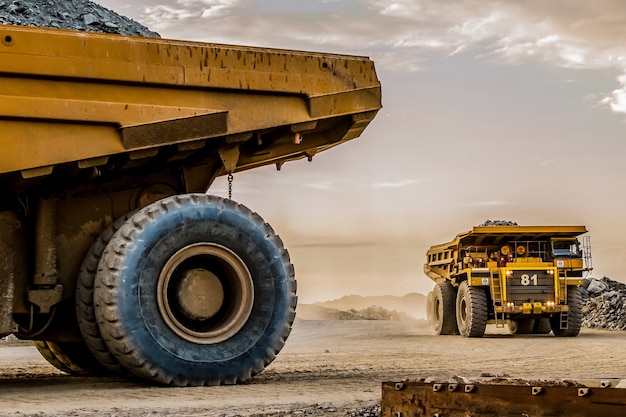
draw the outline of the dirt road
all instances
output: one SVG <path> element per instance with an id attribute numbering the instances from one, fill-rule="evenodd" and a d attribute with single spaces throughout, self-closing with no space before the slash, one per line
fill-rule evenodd
<path id="1" fill-rule="evenodd" d="M 310 321 L 298 320 L 284 350 L 265 372 L 248 384 L 235 386 L 192 388 L 166 388 L 149 386 L 120 379 L 83 378 L 66 376 L 47 364 L 33 347 L 20 344 L 0 344 L 0 416 L 138 416 L 305 416 L 310 415 L 345 416 L 356 410 L 376 404 L 380 399 L 381 382 L 432 376 L 445 379 L 455 376 L 475 377 L 486 374 L 536 379 L 626 378 L 626 354 L 623 349 L 626 341 L 626 333 L 584 329 L 577 338 L 556 338 L 552 336 L 510 336 L 497 329 L 488 328 L 488 335 L 480 339 L 468 339 L 457 336 L 434 336 L 425 322 L 343 321 Z"/>

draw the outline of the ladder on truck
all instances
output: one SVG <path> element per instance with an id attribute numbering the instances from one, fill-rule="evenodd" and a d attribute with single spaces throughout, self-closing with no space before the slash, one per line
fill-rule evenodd
<path id="1" fill-rule="evenodd" d="M 583 240 L 581 249 L 582 249 L 583 262 L 583 266 L 586 270 L 585 276 L 588 276 L 593 268 L 592 262 L 591 249 L 590 236 L 583 236 Z"/>
<path id="2" fill-rule="evenodd" d="M 497 328 L 502 328 L 505 326 L 504 311 L 497 312 L 497 306 L 503 306 L 503 302 L 502 285 L 501 279 L 499 271 L 490 271 L 490 286 L 491 294 L 493 302 L 494 309 L 495 323 Z"/>

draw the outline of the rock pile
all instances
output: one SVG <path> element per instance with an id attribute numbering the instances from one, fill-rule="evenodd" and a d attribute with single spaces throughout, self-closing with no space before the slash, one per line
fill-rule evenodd
<path id="1" fill-rule="evenodd" d="M 581 289 L 584 304 L 583 311 L 583 327 L 594 328 L 599 328 L 613 330 L 626 330 L 626 284 L 615 281 L 607 277 L 600 279 L 594 279 L 586 280 Z"/>
<path id="2" fill-rule="evenodd" d="M 513 221 L 505 220 L 490 220 L 488 219 L 479 225 L 479 227 L 490 226 L 518 226 L 518 223 Z"/>
<path id="3" fill-rule="evenodd" d="M 149 37 L 159 37 L 158 33 L 152 31 L 134 20 L 120 15 L 88 0 L 0 0 L 0 24 L 11 24 L 15 25 L 65 29 L 94 32 L 122 34 L 123 35 Z"/>
<path id="4" fill-rule="evenodd" d="M 371 306 L 362 310 L 351 309 L 346 311 L 338 310 L 329 310 L 328 315 L 328 319 L 337 320 L 389 320 L 393 321 L 408 320 L 414 320 L 410 316 L 405 313 L 392 310 L 391 311 L 379 306 Z"/>

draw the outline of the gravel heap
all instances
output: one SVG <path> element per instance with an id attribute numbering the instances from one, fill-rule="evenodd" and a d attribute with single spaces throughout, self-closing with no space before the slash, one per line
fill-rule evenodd
<path id="1" fill-rule="evenodd" d="M 612 330 L 626 330 L 626 284 L 615 281 L 607 277 L 600 279 L 592 279 L 586 280 L 581 289 L 584 304 L 583 311 L 584 315 L 582 327 L 607 329 Z"/>
<path id="2" fill-rule="evenodd" d="M 131 19 L 120 15 L 110 10 L 88 0 L 0 0 L 0 24 L 11 24 L 15 25 L 65 29 L 93 32 L 110 33 L 133 36 L 152 37 L 160 37 L 158 33 L 151 31 L 146 27 Z"/>
<path id="3" fill-rule="evenodd" d="M 518 226 L 518 223 L 513 221 L 505 220 L 487 220 L 485 221 L 479 225 L 479 227 L 490 226 Z"/>
<path id="4" fill-rule="evenodd" d="M 327 309 L 325 317 L 326 319 L 335 320 L 375 320 L 404 321 L 413 320 L 415 319 L 403 312 L 399 312 L 395 310 L 388 310 L 382 307 L 373 305 L 367 308 L 359 310 L 353 309 L 347 310 Z"/>

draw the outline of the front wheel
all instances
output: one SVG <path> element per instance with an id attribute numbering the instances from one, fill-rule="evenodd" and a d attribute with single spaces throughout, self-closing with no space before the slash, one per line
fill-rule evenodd
<path id="1" fill-rule="evenodd" d="M 579 287 L 572 287 L 568 289 L 567 297 L 569 309 L 566 317 L 563 321 L 567 328 L 561 328 L 561 314 L 557 314 L 550 318 L 550 323 L 553 333 L 557 337 L 574 337 L 578 335 L 582 324 L 583 314 L 582 310 L 583 306 L 582 297 Z"/>
<path id="2" fill-rule="evenodd" d="M 229 200 L 201 194 L 190 194 L 170 197 L 149 205 L 132 216 L 115 234 L 104 251 L 96 277 L 94 295 L 98 323 L 106 345 L 123 367 L 136 376 L 165 385 L 187 386 L 231 384 L 249 379 L 263 370 L 283 347 L 295 317 L 296 285 L 292 264 L 281 240 L 260 217 L 246 208 Z"/>
<path id="3" fill-rule="evenodd" d="M 435 315 L 434 308 L 435 303 L 434 302 L 434 292 L 430 291 L 427 296 L 426 306 L 426 310 L 427 322 L 432 325 L 434 324 L 434 319 Z"/>

